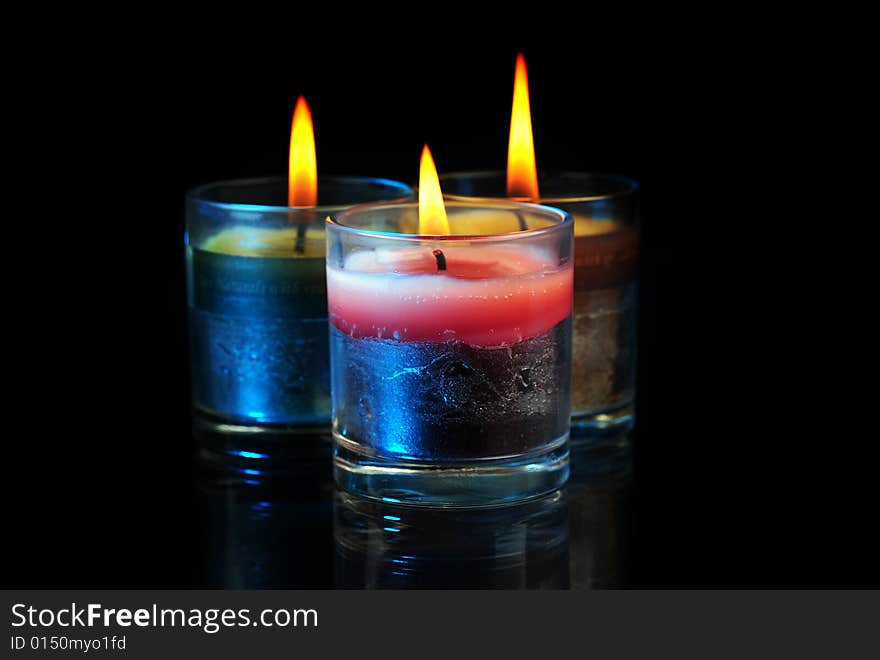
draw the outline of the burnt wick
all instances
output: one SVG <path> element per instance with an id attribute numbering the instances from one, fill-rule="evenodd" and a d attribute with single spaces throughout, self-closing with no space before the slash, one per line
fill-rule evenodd
<path id="1" fill-rule="evenodd" d="M 301 254 L 305 253 L 305 244 L 307 231 L 308 227 L 306 223 L 300 222 L 297 228 L 297 233 L 295 245 L 295 252 Z"/>
<path id="2" fill-rule="evenodd" d="M 438 272 L 440 271 L 444 271 L 447 269 L 445 256 L 440 249 L 435 249 L 432 253 L 436 260 Z"/>

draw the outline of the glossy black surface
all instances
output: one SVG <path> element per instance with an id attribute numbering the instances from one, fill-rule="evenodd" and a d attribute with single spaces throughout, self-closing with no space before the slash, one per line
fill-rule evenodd
<path id="1" fill-rule="evenodd" d="M 328 456 L 274 464 L 266 460 L 203 451 L 195 483 L 196 499 L 197 551 L 194 557 L 193 586 L 248 589 L 285 588 L 390 589 L 427 588 L 528 589 L 580 589 L 626 587 L 631 581 L 632 501 L 632 464 L 626 450 L 610 455 L 574 451 L 573 475 L 567 487 L 550 495 L 513 506 L 479 509 L 444 509 L 403 506 L 357 498 L 333 489 Z"/>

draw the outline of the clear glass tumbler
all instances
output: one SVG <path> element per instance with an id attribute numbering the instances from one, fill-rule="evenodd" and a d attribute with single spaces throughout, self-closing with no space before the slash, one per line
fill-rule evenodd
<path id="1" fill-rule="evenodd" d="M 634 423 L 637 309 L 638 213 L 638 183 L 624 176 L 593 173 L 562 173 L 539 178 L 540 203 L 565 210 L 572 215 L 574 223 L 574 281 L 572 403 L 572 442 L 591 442 L 623 437 Z M 507 196 L 505 172 L 482 171 L 447 174 L 441 177 L 441 186 L 447 199 L 474 204 Z"/>
<path id="2" fill-rule="evenodd" d="M 323 427 L 329 429 L 331 406 L 328 358 L 325 265 L 325 218 L 351 205 L 364 202 L 411 198 L 412 190 L 404 184 L 382 179 L 347 177 L 319 178 L 319 206 L 312 208 L 287 207 L 287 180 L 281 177 L 216 182 L 192 190 L 187 197 L 186 253 L 191 351 L 192 395 L 197 427 L 234 435 L 258 443 L 231 442 L 228 451 L 249 458 L 264 456 L 278 436 L 305 430 L 311 434 Z"/>
<path id="3" fill-rule="evenodd" d="M 572 268 L 572 219 L 563 211 L 535 205 L 499 201 L 479 204 L 447 203 L 450 236 L 418 235 L 418 204 L 378 204 L 352 208 L 327 221 L 327 275 L 336 480 L 341 489 L 388 501 L 450 506 L 482 506 L 523 499 L 555 490 L 567 479 L 570 400 Z"/>

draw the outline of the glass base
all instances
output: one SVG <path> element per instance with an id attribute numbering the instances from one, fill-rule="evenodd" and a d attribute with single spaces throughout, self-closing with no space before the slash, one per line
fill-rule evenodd
<path id="1" fill-rule="evenodd" d="M 566 483 L 569 473 L 568 433 L 541 449 L 540 453 L 498 459 L 462 462 L 440 462 L 394 461 L 375 456 L 369 456 L 353 451 L 337 438 L 334 454 L 334 472 L 336 484 L 340 489 L 359 496 L 392 503 L 438 507 L 490 507 L 528 500 L 544 495 L 560 488 Z"/>
<path id="2" fill-rule="evenodd" d="M 311 460 L 328 460 L 332 451 L 332 443 L 329 425 L 293 425 L 258 423 L 245 423 L 209 414 L 197 409 L 193 409 L 193 431 L 199 458 L 206 461 L 239 462 L 246 464 L 259 464 L 267 467 L 271 464 L 284 465 L 294 461 Z"/>
<path id="3" fill-rule="evenodd" d="M 635 422 L 635 412 L 634 405 L 630 403 L 611 409 L 582 413 L 573 413 L 571 419 L 571 440 L 572 446 L 591 444 L 601 445 L 632 429 Z"/>

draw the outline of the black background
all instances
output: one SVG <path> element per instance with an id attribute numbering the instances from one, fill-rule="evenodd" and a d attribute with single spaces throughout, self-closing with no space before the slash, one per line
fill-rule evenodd
<path id="1" fill-rule="evenodd" d="M 837 487 L 827 480 L 800 479 L 801 462 L 779 420 L 793 411 L 766 391 L 774 377 L 741 332 L 753 325 L 742 304 L 754 287 L 753 256 L 733 241 L 727 220 L 748 208 L 732 208 L 718 187 L 735 165 L 720 155 L 732 139 L 724 102 L 704 87 L 712 71 L 682 78 L 681 62 L 693 66 L 697 53 L 676 61 L 658 58 L 676 44 L 641 38 L 626 21 L 586 26 L 577 38 L 474 31 L 399 40 L 390 32 L 353 40 L 314 26 L 308 39 L 266 40 L 272 47 L 236 43 L 234 29 L 198 38 L 188 49 L 157 32 L 130 43 L 124 32 L 99 43 L 81 43 L 29 81 L 39 97 L 31 123 L 8 127 L 36 138 L 24 168 L 39 172 L 16 191 L 26 208 L 29 259 L 9 294 L 24 342 L 9 358 L 24 367 L 10 385 L 16 393 L 9 417 L 23 424 L 6 438 L 7 550 L 5 587 L 186 587 L 192 583 L 194 532 L 182 238 L 184 193 L 197 183 L 285 172 L 291 111 L 299 93 L 307 96 L 315 121 L 320 173 L 374 175 L 414 182 L 422 143 L 430 144 L 440 172 L 505 166 L 514 55 L 522 49 L 528 61 L 538 167 L 619 172 L 641 180 L 643 209 L 638 398 L 635 585 L 648 587 L 859 586 L 876 582 L 876 571 L 857 561 L 867 550 L 852 545 L 852 516 L 820 494 Z"/>

